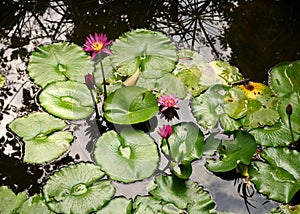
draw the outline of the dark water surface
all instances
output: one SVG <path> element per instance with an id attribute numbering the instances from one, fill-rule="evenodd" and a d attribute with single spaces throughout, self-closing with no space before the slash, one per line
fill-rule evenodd
<path id="1" fill-rule="evenodd" d="M 22 141 L 7 128 L 8 124 L 16 118 L 42 109 L 35 99 L 40 89 L 31 82 L 26 72 L 26 67 L 30 53 L 39 45 L 48 44 L 59 41 L 69 41 L 83 46 L 87 34 L 95 32 L 105 32 L 110 39 L 115 39 L 125 32 L 137 28 L 145 28 L 162 31 L 171 37 L 176 45 L 180 48 L 188 48 L 198 51 L 209 61 L 218 58 L 229 62 L 238 67 L 245 77 L 249 77 L 253 80 L 267 83 L 267 71 L 276 64 L 283 61 L 292 61 L 300 58 L 300 2 L 296 0 L 258 0 L 254 1 L 236 0 L 205 1 L 197 0 L 168 0 L 164 1 L 156 0 L 124 0 L 40 1 L 27 0 L 13 1 L 9 0 L 0 2 L 0 50 L 1 54 L 0 63 L 0 72 L 6 79 L 4 87 L 0 88 L 0 179 L 1 185 L 9 185 L 16 193 L 26 190 L 32 195 L 39 192 L 42 185 L 53 172 L 64 166 L 74 162 L 92 160 L 91 153 L 93 149 L 93 137 L 97 137 L 97 131 L 93 132 L 90 128 L 98 129 L 89 121 L 77 121 L 70 128 L 76 138 L 72 144 L 70 151 L 58 160 L 52 163 L 41 165 L 35 165 L 23 164 L 22 159 L 24 146 Z M 233 178 L 220 178 L 205 170 L 202 161 L 193 163 L 194 170 L 191 179 L 198 181 L 213 197 L 217 205 L 217 210 L 238 213 L 248 213 L 243 200 L 238 194 L 238 184 L 234 185 Z M 146 195 L 145 181 L 126 185 L 115 183 L 117 194 L 133 198 L 137 195 Z M 263 203 L 267 201 L 261 194 L 255 194 L 251 203 L 258 208 L 251 208 L 251 213 L 265 213 L 277 204 L 273 202 Z M 195 121 L 189 112 L 179 111 L 180 121 Z M 155 117 L 153 127 L 161 126 L 163 121 Z M 154 138 L 158 137 L 157 130 L 151 130 L 150 135 Z M 167 160 L 162 160 L 160 168 L 163 168 Z M 181 106 L 189 107 L 187 102 L 183 102 Z M 95 135 L 88 134 L 87 130 Z"/>

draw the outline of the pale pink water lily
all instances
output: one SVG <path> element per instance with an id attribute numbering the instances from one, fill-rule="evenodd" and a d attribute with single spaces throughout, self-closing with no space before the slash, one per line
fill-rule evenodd
<path id="1" fill-rule="evenodd" d="M 161 128 L 159 128 L 159 133 L 161 137 L 165 139 L 172 135 L 172 126 L 170 125 L 163 125 L 163 127 Z"/>
<path id="2" fill-rule="evenodd" d="M 177 104 L 179 100 L 179 99 L 174 96 L 175 95 L 170 95 L 166 94 L 162 96 L 158 99 L 158 104 L 162 107 L 161 112 L 162 112 L 168 109 L 173 108 L 178 109 L 180 108 Z"/>
<path id="3" fill-rule="evenodd" d="M 88 52 L 92 52 L 92 59 L 97 55 L 95 54 L 102 52 L 102 51 L 110 55 L 112 54 L 110 50 L 105 47 L 112 43 L 113 40 L 107 41 L 107 35 L 103 33 L 96 33 L 95 31 L 94 36 L 91 33 L 90 35 L 86 37 L 86 41 L 84 45 L 84 51 Z"/>

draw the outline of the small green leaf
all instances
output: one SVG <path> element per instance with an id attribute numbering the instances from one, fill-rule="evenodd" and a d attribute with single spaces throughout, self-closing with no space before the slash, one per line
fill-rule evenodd
<path id="1" fill-rule="evenodd" d="M 114 213 L 121 214 L 131 214 L 132 206 L 132 201 L 127 199 L 124 197 L 118 197 L 111 200 L 111 201 L 100 210 L 95 213 L 98 214 L 116 214 Z"/>
<path id="2" fill-rule="evenodd" d="M 249 168 L 249 173 L 251 180 L 256 186 L 259 192 L 267 195 L 270 199 L 278 201 L 285 203 L 288 203 L 300 188 L 300 170 L 298 166 L 300 165 L 300 155 L 297 151 L 293 150 L 283 147 L 274 148 L 270 147 L 265 149 L 261 152 L 261 156 L 269 163 L 255 162 Z"/>
<path id="3" fill-rule="evenodd" d="M 12 122 L 9 126 L 18 136 L 22 137 L 25 143 L 25 149 L 24 162 L 31 163 L 42 163 L 50 161 L 55 159 L 64 153 L 69 149 L 70 144 L 73 139 L 72 133 L 65 131 L 60 131 L 68 125 L 62 120 L 54 117 L 46 113 L 37 112 L 17 119 Z"/>
<path id="4" fill-rule="evenodd" d="M 42 46 L 38 47 L 36 51 L 32 53 L 29 59 L 29 63 L 27 68 L 29 75 L 34 81 L 34 82 L 42 87 L 44 87 L 49 83 L 58 81 L 69 80 L 84 82 L 84 76 L 90 60 L 90 58 L 83 50 L 81 46 L 64 42 L 62 43 L 54 43 L 50 45 L 46 46 Z"/>
<path id="5" fill-rule="evenodd" d="M 149 91 L 147 89 L 135 86 L 127 87 L 121 88 L 117 90 L 113 93 L 108 96 L 104 103 L 104 115 L 107 120 L 113 123 L 122 124 L 134 124 L 146 121 L 150 119 L 158 113 L 158 105 L 156 97 Z"/>
<path id="6" fill-rule="evenodd" d="M 175 176 L 156 176 L 153 183 L 148 184 L 148 189 L 151 195 L 153 195 L 156 199 L 161 200 L 165 202 L 175 204 L 178 208 L 183 209 L 187 209 L 189 213 L 209 213 L 214 212 L 215 204 L 207 192 L 204 191 L 202 187 L 197 184 L 197 183 L 190 180 L 183 180 Z"/>
<path id="7" fill-rule="evenodd" d="M 300 205 L 295 205 L 283 204 L 276 208 L 274 208 L 267 214 L 299 214 L 300 212 Z"/>
<path id="8" fill-rule="evenodd" d="M 4 78 L 2 74 L 0 74 L 0 88 L 4 86 L 5 80 L 5 76 Z"/>
<path id="9" fill-rule="evenodd" d="M 172 44 L 170 39 L 160 32 L 147 30 L 148 29 L 137 29 L 126 33 L 117 39 L 113 44 L 111 48 L 113 54 L 111 58 L 112 60 L 112 64 L 117 70 L 117 72 L 127 75 L 131 75 L 140 67 L 142 72 L 149 73 L 148 77 L 153 78 L 161 76 L 164 72 L 171 72 L 175 66 L 177 60 L 176 49 L 174 45 Z"/>
<path id="10" fill-rule="evenodd" d="M 63 119 L 76 120 L 87 118 L 94 110 L 94 104 L 92 99 L 91 94 L 86 85 L 78 82 L 70 81 L 63 81 L 61 82 L 54 82 L 46 86 L 42 91 L 39 96 L 39 100 L 42 107 L 46 109 L 50 113 Z M 95 93 L 92 94 L 95 96 Z"/>
<path id="11" fill-rule="evenodd" d="M 45 199 L 50 209 L 58 213 L 69 213 L 76 214 L 89 213 L 100 209 L 113 197 L 115 190 L 110 181 L 106 180 L 96 182 L 105 175 L 100 169 L 100 167 L 90 163 L 84 163 L 82 162 L 75 165 L 70 165 L 62 169 L 51 176 L 45 185 L 43 189 Z"/>
<path id="12" fill-rule="evenodd" d="M 248 134 L 247 132 L 237 131 L 235 134 L 235 138 L 232 140 L 225 140 L 222 147 L 216 151 L 219 153 L 220 159 L 218 160 L 207 160 L 207 162 L 206 166 L 210 171 L 217 172 L 226 172 L 236 168 L 239 163 L 247 165 L 249 165 L 252 159 L 252 157 L 255 152 L 257 148 L 256 142 L 255 141 L 252 135 Z"/>
<path id="13" fill-rule="evenodd" d="M 23 203 L 26 199 L 26 192 L 23 192 L 16 195 L 15 193 L 6 186 L 0 186 L 0 213 L 6 214 L 15 213 L 15 212 Z"/>
<path id="14" fill-rule="evenodd" d="M 107 173 L 112 179 L 128 183 L 128 182 L 132 182 L 137 180 L 141 180 L 150 176 L 151 176 L 157 167 L 159 159 L 157 147 L 152 138 L 151 138 L 146 134 L 144 132 L 132 129 L 123 129 L 119 135 L 114 131 L 109 131 L 103 134 L 98 140 L 95 146 L 94 154 L 96 162 L 100 165 L 101 169 Z"/>
<path id="15" fill-rule="evenodd" d="M 54 214 L 47 206 L 43 197 L 41 194 L 37 194 L 39 195 L 35 195 L 27 199 L 18 210 L 17 213 L 28 214 L 38 213 L 49 214 Z"/>

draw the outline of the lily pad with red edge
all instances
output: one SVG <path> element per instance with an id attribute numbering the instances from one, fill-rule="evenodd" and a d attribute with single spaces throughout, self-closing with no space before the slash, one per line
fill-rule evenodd
<path id="1" fill-rule="evenodd" d="M 153 197 L 166 203 L 172 203 L 180 209 L 187 209 L 188 213 L 207 213 L 214 212 L 216 207 L 215 203 L 207 192 L 203 190 L 201 186 L 195 182 L 191 180 L 184 180 L 179 178 L 175 176 L 164 176 L 160 175 L 155 177 L 153 181 L 148 184 L 147 188 L 149 192 Z"/>
<path id="2" fill-rule="evenodd" d="M 126 75 L 131 75 L 138 69 L 136 68 L 141 68 L 141 72 L 144 73 L 147 78 L 158 78 L 163 74 L 167 72 L 171 72 L 175 68 L 175 64 L 177 60 L 176 48 L 169 38 L 162 33 L 157 31 L 153 31 L 145 29 L 137 29 L 126 33 L 115 40 L 111 47 L 111 50 L 113 54 L 111 57 L 113 67 L 120 73 Z"/>
<path id="3" fill-rule="evenodd" d="M 61 169 L 50 177 L 43 188 L 44 197 L 49 208 L 57 213 L 76 214 L 88 213 L 96 211 L 100 209 L 111 200 L 115 192 L 114 188 L 109 180 L 103 180 L 99 181 L 105 174 L 101 171 L 100 167 L 91 163 L 86 163 L 80 162 L 80 163 L 67 166 Z"/>
<path id="4" fill-rule="evenodd" d="M 39 95 L 39 100 L 43 108 L 48 112 L 54 115 L 63 119 L 73 120 L 77 120 L 86 118 L 90 116 L 94 110 L 94 104 L 90 92 L 85 84 L 73 81 L 60 81 L 58 82 L 54 82 L 49 84 L 43 89 Z M 93 90 L 93 95 L 96 100 L 96 94 Z"/>
<path id="5" fill-rule="evenodd" d="M 150 119 L 158 113 L 158 105 L 156 97 L 151 92 L 144 88 L 135 86 L 130 86 L 132 87 L 127 87 L 121 88 L 110 94 L 106 99 L 103 106 L 104 112 L 104 117 L 110 122 L 118 124 L 134 124 L 146 121 Z"/>
<path id="6" fill-rule="evenodd" d="M 236 168 L 239 163 L 246 165 L 248 165 L 251 163 L 252 157 L 255 152 L 257 148 L 257 145 L 253 136 L 246 132 L 238 131 L 234 135 L 234 140 L 224 140 L 223 146 L 218 148 L 216 151 L 219 155 L 220 158 L 218 160 L 214 159 L 208 159 L 206 165 L 205 165 L 207 169 L 213 172 L 226 172 Z"/>
<path id="7" fill-rule="evenodd" d="M 268 196 L 269 199 L 275 200 L 284 203 L 289 203 L 294 196 L 300 189 L 300 154 L 295 150 L 290 150 L 286 147 L 281 147 L 275 148 L 269 147 L 271 148 L 266 148 L 259 154 L 268 162 L 259 162 L 257 161 L 253 162 L 249 168 L 249 173 L 251 181 L 255 184 L 257 190 L 262 193 Z"/>
<path id="8" fill-rule="evenodd" d="M 23 139 L 25 143 L 25 147 L 24 162 L 29 163 L 39 163 L 39 164 L 51 161 L 57 158 L 66 152 L 69 148 L 70 144 L 73 140 L 73 136 L 71 132 L 62 130 L 68 125 L 62 120 L 54 117 L 44 112 L 38 112 L 19 118 L 18 118 L 9 125 L 10 129 Z"/>
<path id="9" fill-rule="evenodd" d="M 71 44 L 67 42 L 62 42 L 58 43 L 54 43 L 46 46 L 41 46 L 37 48 L 35 52 L 32 53 L 29 59 L 29 63 L 27 69 L 29 75 L 38 86 L 45 87 L 49 83 L 58 81 L 71 80 L 77 81 L 84 82 L 84 75 L 92 71 L 92 70 L 87 71 L 87 68 L 91 69 L 93 68 L 89 65 L 90 57 L 81 49 L 83 48 L 75 44 Z"/>
<path id="10" fill-rule="evenodd" d="M 150 177 L 156 169 L 158 165 L 159 159 L 158 150 L 157 146 L 154 141 L 150 136 L 143 132 L 138 130 L 130 129 L 122 129 L 120 134 L 114 131 L 109 131 L 103 134 L 98 140 L 95 146 L 94 155 L 96 162 L 101 168 L 111 179 L 127 183 L 132 182 L 146 178 Z"/>

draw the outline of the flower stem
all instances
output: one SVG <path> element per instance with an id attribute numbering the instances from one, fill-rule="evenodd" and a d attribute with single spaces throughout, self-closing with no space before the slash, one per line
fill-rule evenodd
<path id="1" fill-rule="evenodd" d="M 89 92 L 90 91 L 93 103 L 94 103 L 94 105 L 96 116 L 96 121 L 100 121 L 101 117 L 100 119 L 100 115 L 98 109 L 97 104 L 94 97 L 92 90 L 90 88 Z"/>
<path id="2" fill-rule="evenodd" d="M 104 71 L 102 60 L 102 58 L 100 55 L 100 63 L 103 80 L 103 84 L 104 94 L 104 99 L 106 99 L 107 95 L 106 85 L 106 81 Z"/>

